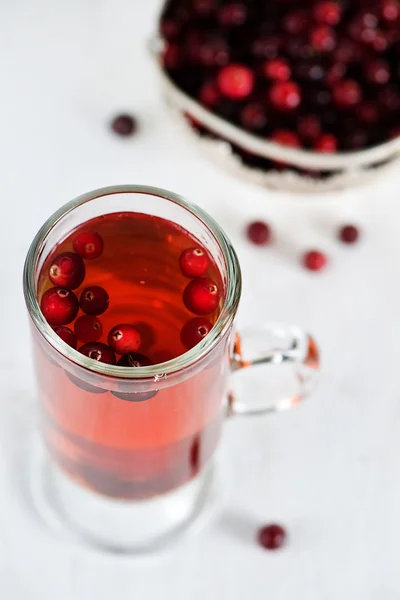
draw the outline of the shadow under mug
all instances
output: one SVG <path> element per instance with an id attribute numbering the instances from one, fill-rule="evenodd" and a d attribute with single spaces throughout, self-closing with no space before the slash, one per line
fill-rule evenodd
<path id="1" fill-rule="evenodd" d="M 189 526 L 209 490 L 213 460 L 225 418 L 234 415 L 260 415 L 289 408 L 306 396 L 313 386 L 318 368 L 318 351 L 312 339 L 298 328 L 281 325 L 258 325 L 239 336 L 234 334 L 234 322 L 241 294 L 241 275 L 237 256 L 227 237 L 215 221 L 201 209 L 175 194 L 156 188 L 126 185 L 100 189 L 82 196 L 62 207 L 42 226 L 29 248 L 24 271 L 24 293 L 32 325 L 35 370 L 38 386 L 41 432 L 51 469 L 51 492 L 48 496 L 53 509 L 70 530 L 92 545 L 120 552 L 135 552 L 158 548 Z M 167 219 L 189 231 L 211 255 L 221 274 L 224 292 L 221 312 L 212 330 L 201 343 L 175 359 L 152 366 L 131 368 L 113 366 L 91 360 L 65 344 L 43 318 L 37 299 L 38 278 L 42 267 L 52 249 L 73 230 L 93 218 L 117 212 L 138 212 Z M 232 391 L 232 372 L 242 392 Z M 272 393 L 270 384 L 272 379 L 279 384 Z M 288 379 L 292 382 L 291 392 L 286 392 Z"/>

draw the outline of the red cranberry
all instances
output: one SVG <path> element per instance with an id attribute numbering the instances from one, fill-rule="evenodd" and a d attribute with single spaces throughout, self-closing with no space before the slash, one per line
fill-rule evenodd
<path id="1" fill-rule="evenodd" d="M 81 294 L 80 299 L 80 307 L 82 311 L 89 315 L 95 315 L 97 316 L 103 314 L 107 310 L 109 303 L 109 298 L 108 294 L 105 289 L 99 286 L 91 286 L 84 289 Z"/>
<path id="2" fill-rule="evenodd" d="M 118 366 L 133 368 L 144 367 L 153 365 L 153 362 L 146 356 L 142 354 L 134 352 L 129 352 L 122 356 L 118 361 Z"/>
<path id="3" fill-rule="evenodd" d="M 312 57 L 314 53 L 313 48 L 300 37 L 294 37 L 290 36 L 286 41 L 285 45 L 287 54 L 294 60 L 299 60 L 303 59 L 306 60 Z"/>
<path id="4" fill-rule="evenodd" d="M 263 66 L 263 72 L 265 76 L 269 79 L 283 81 L 289 80 L 291 75 L 291 71 L 289 63 L 284 59 L 272 59 L 265 62 Z"/>
<path id="5" fill-rule="evenodd" d="M 300 79 L 307 81 L 315 81 L 317 82 L 323 80 L 325 75 L 325 71 L 323 66 L 321 63 L 314 60 L 308 60 L 306 61 L 302 61 L 297 64 L 295 70 L 295 75 Z"/>
<path id="6" fill-rule="evenodd" d="M 240 120 L 244 128 L 250 131 L 259 131 L 265 128 L 268 121 L 266 111 L 264 107 L 261 103 L 256 102 L 252 102 L 246 105 L 245 105 L 240 114 Z"/>
<path id="7" fill-rule="evenodd" d="M 315 250 L 311 250 L 306 253 L 303 257 L 303 263 L 306 268 L 313 271 L 318 271 L 324 268 L 327 262 L 327 258 L 322 252 Z"/>
<path id="8" fill-rule="evenodd" d="M 101 256 L 104 246 L 103 241 L 100 235 L 96 232 L 86 231 L 77 234 L 73 241 L 73 250 L 83 258 L 88 260 L 95 259 Z"/>
<path id="9" fill-rule="evenodd" d="M 270 140 L 285 146 L 292 147 L 300 147 L 300 140 L 296 133 L 290 130 L 286 130 L 282 129 L 283 130 L 277 130 L 271 135 Z"/>
<path id="10" fill-rule="evenodd" d="M 206 67 L 222 67 L 228 64 L 230 56 L 229 47 L 226 42 L 222 37 L 216 35 L 214 36 L 210 36 L 201 43 L 198 50 L 198 59 L 201 64 Z"/>
<path id="11" fill-rule="evenodd" d="M 257 537 L 259 544 L 264 548 L 268 550 L 275 550 L 281 548 L 284 544 L 286 540 L 287 536 L 286 531 L 279 525 L 275 524 L 271 524 L 266 526 L 259 530 Z"/>
<path id="12" fill-rule="evenodd" d="M 339 3 L 335 1 L 327 0 L 323 0 L 316 3 L 313 8 L 313 15 L 316 21 L 322 24 L 333 26 L 337 25 L 341 19 L 341 7 Z"/>
<path id="13" fill-rule="evenodd" d="M 386 85 L 383 89 L 379 90 L 378 96 L 378 100 L 383 109 L 391 112 L 400 111 L 400 93 L 394 86 Z"/>
<path id="14" fill-rule="evenodd" d="M 358 107 L 357 111 L 357 115 L 360 121 L 367 124 L 372 124 L 376 123 L 379 119 L 379 113 L 377 108 L 373 103 L 364 102 Z"/>
<path id="15" fill-rule="evenodd" d="M 206 315 L 215 311 L 218 306 L 220 299 L 220 292 L 218 286 L 212 279 L 205 277 L 201 277 L 191 281 L 186 287 L 183 293 L 183 301 L 187 309 L 191 312 L 198 315 Z"/>
<path id="16" fill-rule="evenodd" d="M 373 61 L 368 61 L 365 66 L 365 74 L 367 79 L 370 83 L 377 84 L 385 84 L 389 81 L 390 77 L 390 68 L 387 62 L 380 60 L 375 60 Z"/>
<path id="17" fill-rule="evenodd" d="M 334 51 L 334 60 L 345 64 L 349 64 L 355 62 L 359 60 L 361 56 L 361 50 L 360 45 L 350 39 L 346 38 L 341 38 L 338 42 L 335 50 Z"/>
<path id="18" fill-rule="evenodd" d="M 382 18 L 389 23 L 396 22 L 400 20 L 400 3 L 396 0 L 383 0 L 381 9 L 382 13 Z"/>
<path id="19" fill-rule="evenodd" d="M 277 109 L 283 111 L 290 111 L 295 109 L 300 105 L 301 99 L 301 94 L 299 86 L 294 82 L 291 81 L 283 82 L 278 81 L 272 85 L 269 91 L 269 98 L 273 106 Z"/>
<path id="20" fill-rule="evenodd" d="M 116 365 L 116 360 L 114 352 L 107 345 L 100 342 L 90 342 L 83 345 L 79 350 L 79 352 L 91 359 L 100 362 L 111 365 Z"/>
<path id="21" fill-rule="evenodd" d="M 314 147 L 318 152 L 327 153 L 333 153 L 337 151 L 337 147 L 338 145 L 337 140 L 335 136 L 331 134 L 322 134 L 316 141 Z"/>
<path id="22" fill-rule="evenodd" d="M 70 252 L 65 252 L 53 259 L 49 268 L 49 277 L 54 286 L 72 289 L 79 287 L 83 282 L 85 275 L 85 266 L 82 259 L 78 254 Z"/>
<path id="23" fill-rule="evenodd" d="M 79 310 L 79 303 L 77 297 L 72 291 L 56 287 L 53 287 L 45 292 L 42 297 L 40 306 L 43 314 L 48 323 L 53 326 L 66 325 L 74 320 Z"/>
<path id="24" fill-rule="evenodd" d="M 373 48 L 376 52 L 381 53 L 385 51 L 388 47 L 388 39 L 386 36 L 384 32 L 378 31 L 377 31 L 371 41 Z"/>
<path id="25" fill-rule="evenodd" d="M 111 329 L 108 335 L 108 344 L 116 354 L 126 354 L 132 352 L 136 352 L 139 348 L 141 344 L 141 338 L 139 333 L 133 325 L 127 324 L 119 324 Z"/>
<path id="26" fill-rule="evenodd" d="M 111 123 L 111 127 L 113 131 L 117 134 L 121 136 L 130 136 L 135 132 L 137 127 L 137 123 L 135 119 L 130 115 L 122 114 L 115 117 Z"/>
<path id="27" fill-rule="evenodd" d="M 359 236 L 359 232 L 358 228 L 352 225 L 345 225 L 347 226 L 342 226 L 339 231 L 339 239 L 343 242 L 347 244 L 352 244 L 356 242 L 358 240 Z"/>
<path id="28" fill-rule="evenodd" d="M 336 36 L 335 31 L 331 28 L 324 25 L 320 25 L 313 28 L 310 33 L 310 43 L 314 50 L 318 52 L 331 52 L 335 48 L 336 42 Z"/>
<path id="29" fill-rule="evenodd" d="M 180 337 L 183 344 L 188 351 L 195 346 L 205 338 L 211 330 L 213 326 L 205 317 L 196 317 L 186 322 L 181 331 Z"/>
<path id="30" fill-rule="evenodd" d="M 220 7 L 218 17 L 221 25 L 227 27 L 238 26 L 242 25 L 246 22 L 247 16 L 247 8 L 243 2 L 230 2 Z"/>
<path id="31" fill-rule="evenodd" d="M 256 221 L 249 224 L 246 231 L 248 239 L 252 242 L 257 245 L 263 245 L 268 244 L 271 240 L 271 231 L 269 226 L 267 223 L 260 221 Z"/>
<path id="32" fill-rule="evenodd" d="M 319 117 L 316 115 L 309 114 L 311 115 L 304 115 L 300 117 L 297 122 L 297 130 L 300 135 L 304 140 L 308 141 L 312 141 L 319 137 L 321 130 L 321 123 Z"/>
<path id="33" fill-rule="evenodd" d="M 197 15 L 204 17 L 208 17 L 214 13 L 216 9 L 217 4 L 216 0 L 193 0 L 193 7 Z"/>
<path id="34" fill-rule="evenodd" d="M 125 391 L 132 386 L 128 383 L 124 391 L 123 383 L 120 392 L 113 391 L 112 394 L 120 399 L 131 402 L 142 402 L 153 398 L 158 392 L 158 390 L 151 390 L 147 392 L 137 392 Z M 153 362 L 146 356 L 142 354 L 132 352 L 121 357 L 118 362 L 118 366 L 133 368 L 145 367 L 153 365 Z"/>
<path id="35" fill-rule="evenodd" d="M 55 333 L 67 344 L 74 349 L 76 349 L 77 345 L 77 340 L 75 335 L 72 330 L 68 327 L 64 326 L 59 326 L 54 328 Z"/>
<path id="36" fill-rule="evenodd" d="M 216 84 L 212 81 L 208 81 L 203 84 L 201 89 L 199 93 L 199 99 L 201 103 L 208 108 L 215 108 L 220 101 L 221 97 L 219 90 Z"/>
<path id="37" fill-rule="evenodd" d="M 325 81 L 330 87 L 343 78 L 346 74 L 347 68 L 345 64 L 338 62 L 332 63 L 332 65 L 328 71 L 327 70 Z"/>
<path id="38" fill-rule="evenodd" d="M 306 11 L 300 9 L 292 12 L 288 12 L 283 19 L 282 24 L 283 28 L 285 32 L 291 35 L 297 35 L 301 33 L 306 29 L 309 19 L 309 17 Z"/>
<path id="39" fill-rule="evenodd" d="M 165 68 L 169 70 L 177 70 L 181 65 L 182 60 L 180 47 L 174 43 L 167 42 L 165 45 L 162 56 L 163 63 Z M 131 132 L 127 134 L 125 133 L 122 135 L 130 135 Z"/>
<path id="40" fill-rule="evenodd" d="M 183 274 L 187 277 L 199 277 L 205 275 L 206 272 L 210 265 L 210 259 L 206 252 L 202 248 L 196 247 L 192 247 L 184 250 L 180 256 L 179 261 L 180 268 Z"/>
<path id="41" fill-rule="evenodd" d="M 88 342 L 97 342 L 101 338 L 103 330 L 102 324 L 97 317 L 90 315 L 84 315 L 77 319 L 74 325 L 74 330 L 76 338 L 80 341 L 85 343 Z"/>
<path id="42" fill-rule="evenodd" d="M 160 31 L 163 38 L 169 41 L 176 39 L 179 34 L 180 30 L 180 26 L 179 22 L 171 18 L 167 18 L 162 21 L 160 25 Z"/>
<path id="43" fill-rule="evenodd" d="M 361 89 L 359 85 L 356 81 L 348 79 L 338 82 L 333 88 L 333 95 L 335 102 L 339 107 L 344 108 L 350 108 L 355 106 L 360 103 L 362 95 Z"/>
<path id="44" fill-rule="evenodd" d="M 240 64 L 231 64 L 221 69 L 221 70 L 218 76 L 218 82 L 221 92 L 228 97 L 236 100 L 243 99 L 250 95 L 254 87 L 254 73 L 247 67 Z"/>

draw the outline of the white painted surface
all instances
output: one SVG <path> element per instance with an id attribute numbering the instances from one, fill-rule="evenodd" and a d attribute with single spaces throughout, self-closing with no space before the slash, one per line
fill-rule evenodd
<path id="1" fill-rule="evenodd" d="M 399 549 L 400 545 L 400 284 L 400 179 L 396 173 L 367 187 L 316 198 L 312 202 L 247 186 L 214 168 L 182 140 L 163 109 L 144 42 L 153 30 L 157 0 L 34 0 L 2 1 L 0 8 L 0 198 L 2 208 L 0 222 L 1 399 L 0 404 L 0 597 L 9 600 L 104 600 L 129 598 L 175 600 L 260 599 L 289 600 L 394 600 L 400 597 Z M 323 349 L 323 378 L 317 394 L 306 404 L 290 413 L 262 420 L 237 420 L 226 425 L 224 444 L 231 457 L 234 475 L 233 492 L 222 519 L 198 538 L 188 541 L 168 556 L 137 562 L 100 557 L 58 542 L 35 523 L 25 505 L 19 489 L 27 438 L 34 424 L 32 414 L 33 385 L 28 334 L 21 289 L 21 271 L 26 250 L 37 228 L 54 209 L 79 194 L 101 185 L 134 182 L 163 186 L 181 193 L 210 211 L 227 231 L 238 250 L 244 273 L 244 291 L 238 324 L 267 319 L 296 322 L 314 332 Z M 291 532 L 287 549 L 275 554 L 263 553 L 252 540 L 259 524 L 279 519 Z M 271 249 L 259 250 L 244 242 L 243 223 L 254 217 L 264 217 L 274 225 L 277 242 Z M 106 122 L 123 108 L 136 113 L 142 131 L 133 140 L 121 140 L 109 133 Z M 325 272 L 314 276 L 298 267 L 299 253 L 313 245 L 327 250 L 332 264 Z M 363 226 L 363 241 L 354 249 L 338 245 L 333 236 L 338 223 L 351 220 Z"/>

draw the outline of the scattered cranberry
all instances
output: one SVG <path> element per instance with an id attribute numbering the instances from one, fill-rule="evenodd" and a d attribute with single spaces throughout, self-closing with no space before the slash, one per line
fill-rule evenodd
<path id="1" fill-rule="evenodd" d="M 400 3 L 396 0 L 383 0 L 382 5 L 382 18 L 386 21 L 390 23 L 395 22 L 400 22 Z"/>
<path id="2" fill-rule="evenodd" d="M 338 145 L 337 140 L 335 136 L 331 134 L 322 134 L 316 141 L 314 147 L 318 152 L 327 153 L 332 153 L 336 152 Z"/>
<path id="3" fill-rule="evenodd" d="M 212 279 L 205 277 L 201 277 L 191 281 L 186 287 L 183 293 L 183 301 L 187 309 L 191 312 L 197 315 L 206 315 L 212 313 L 218 306 L 220 299 L 220 292 L 218 286 Z"/>
<path id="4" fill-rule="evenodd" d="M 242 110 L 240 114 L 240 120 L 245 129 L 252 131 L 259 131 L 265 128 L 268 121 L 266 111 L 264 107 L 261 103 L 256 102 L 252 102 L 245 105 Z"/>
<path id="5" fill-rule="evenodd" d="M 216 107 L 219 102 L 221 98 L 220 92 L 216 84 L 212 80 L 204 83 L 199 93 L 199 100 L 204 106 L 208 108 L 212 108 Z"/>
<path id="6" fill-rule="evenodd" d="M 230 2 L 220 7 L 219 12 L 219 16 L 218 16 L 220 24 L 226 27 L 230 27 L 243 25 L 246 21 L 247 17 L 247 8 L 243 2 Z"/>
<path id="7" fill-rule="evenodd" d="M 287 536 L 286 531 L 279 525 L 275 524 L 271 524 L 266 526 L 259 530 L 257 537 L 260 545 L 264 548 L 268 550 L 275 550 L 281 548 L 284 544 L 286 540 Z"/>
<path id="8" fill-rule="evenodd" d="M 347 244 L 351 244 L 356 243 L 359 237 L 359 232 L 358 228 L 352 225 L 345 225 L 347 226 L 342 226 L 339 231 L 339 239 L 343 242 Z"/>
<path id="9" fill-rule="evenodd" d="M 206 337 L 211 330 L 213 326 L 205 317 L 196 317 L 186 322 L 181 331 L 180 337 L 183 344 L 188 351 L 195 346 Z"/>
<path id="10" fill-rule="evenodd" d="M 116 360 L 114 352 L 107 345 L 100 342 L 90 342 L 83 345 L 79 350 L 80 353 L 84 355 L 93 360 L 107 364 L 112 365 L 116 365 Z"/>
<path id="11" fill-rule="evenodd" d="M 80 307 L 85 314 L 89 315 L 93 315 L 97 316 L 103 314 L 107 309 L 109 305 L 109 296 L 105 289 L 99 286 L 91 286 L 84 289 L 81 294 L 80 299 Z"/>
<path id="12" fill-rule="evenodd" d="M 210 67 L 221 67 L 228 64 L 230 56 L 229 47 L 222 37 L 215 35 L 206 39 L 200 43 L 197 51 L 198 55 L 197 59 L 203 66 Z M 195 52 L 195 47 L 192 47 L 192 52 Z"/>
<path id="13" fill-rule="evenodd" d="M 77 319 L 74 325 L 74 332 L 77 339 L 82 342 L 97 342 L 101 338 L 103 330 L 102 324 L 96 316 L 88 315 L 84 315 Z"/>
<path id="14" fill-rule="evenodd" d="M 264 245 L 269 243 L 271 239 L 271 231 L 269 226 L 267 223 L 260 221 L 256 221 L 249 224 L 247 228 L 247 236 L 250 241 L 257 245 Z"/>
<path id="15" fill-rule="evenodd" d="M 376 52 L 381 53 L 385 51 L 388 47 L 388 39 L 386 35 L 382 32 L 378 31 L 374 36 L 372 41 L 372 45 L 373 47 Z"/>
<path id="16" fill-rule="evenodd" d="M 141 344 L 141 338 L 139 333 L 135 327 L 129 324 L 120 324 L 111 329 L 108 335 L 108 344 L 116 354 L 125 354 L 137 351 Z"/>
<path id="17" fill-rule="evenodd" d="M 301 92 L 299 86 L 294 82 L 290 81 L 284 82 L 278 81 L 272 85 L 269 91 L 269 98 L 273 106 L 277 109 L 283 111 L 290 111 L 295 109 L 300 105 L 301 99 Z"/>
<path id="18" fill-rule="evenodd" d="M 300 140 L 296 133 L 290 130 L 286 130 L 282 129 L 276 131 L 271 135 L 270 140 L 285 146 L 292 147 L 300 147 Z"/>
<path id="19" fill-rule="evenodd" d="M 331 28 L 327 26 L 323 25 L 319 25 L 312 29 L 310 33 L 310 43 L 313 48 L 318 52 L 331 52 L 335 48 L 336 42 L 336 36 L 335 31 Z"/>
<path id="20" fill-rule="evenodd" d="M 343 63 L 338 62 L 334 62 L 326 74 L 326 83 L 330 86 L 334 85 L 334 84 L 345 77 L 347 70 L 347 66 Z"/>
<path id="21" fill-rule="evenodd" d="M 321 132 L 321 123 L 319 117 L 316 115 L 311 114 L 299 117 L 297 124 L 297 128 L 298 132 L 303 139 L 307 141 L 313 141 L 318 138 Z"/>
<path id="22" fill-rule="evenodd" d="M 218 84 L 222 94 L 230 98 L 238 100 L 239 99 L 244 99 L 250 95 L 254 87 L 254 74 L 249 68 L 244 65 L 238 64 L 231 64 L 221 69 L 221 70 L 218 76 Z"/>
<path id="23" fill-rule="evenodd" d="M 70 290 L 54 287 L 45 292 L 42 297 L 40 305 L 43 314 L 48 323 L 53 326 L 65 325 L 72 322 L 75 318 L 79 309 L 79 303 L 75 294 Z"/>
<path id="24" fill-rule="evenodd" d="M 333 26 L 337 25 L 341 19 L 341 8 L 339 2 L 328 0 L 322 1 L 316 3 L 313 8 L 313 15 L 316 21 L 323 24 Z"/>
<path id="25" fill-rule="evenodd" d="M 306 253 L 303 258 L 303 263 L 306 268 L 313 271 L 318 271 L 324 268 L 327 262 L 326 256 L 322 252 L 315 250 L 313 250 Z"/>
<path id="26" fill-rule="evenodd" d="M 385 61 L 381 60 L 376 60 L 374 61 L 369 61 L 366 63 L 365 70 L 366 78 L 370 83 L 382 85 L 387 83 L 390 78 L 390 70 L 389 66 Z"/>
<path id="27" fill-rule="evenodd" d="M 78 254 L 70 252 L 66 252 L 57 256 L 52 262 L 49 268 L 49 277 L 52 283 L 56 286 L 70 289 L 74 289 L 80 286 L 84 279 L 85 275 L 85 266 L 82 259 Z"/>
<path id="28" fill-rule="evenodd" d="M 83 258 L 89 260 L 95 259 L 101 256 L 104 246 L 103 241 L 101 237 L 98 233 L 90 231 L 86 231 L 77 234 L 73 241 L 73 250 Z"/>
<path id="29" fill-rule="evenodd" d="M 361 100 L 362 94 L 361 89 L 359 85 L 356 81 L 352 80 L 344 80 L 339 82 L 334 86 L 333 91 L 333 96 L 335 101 L 338 106 L 344 108 L 348 108 L 356 106 Z"/>
<path id="30" fill-rule="evenodd" d="M 282 24 L 283 29 L 290 35 L 297 35 L 303 32 L 306 28 L 309 20 L 309 16 L 306 11 L 300 9 L 292 12 L 288 12 L 283 19 Z"/>
<path id="31" fill-rule="evenodd" d="M 64 326 L 59 326 L 54 328 L 55 333 L 67 344 L 74 349 L 76 349 L 77 345 L 77 340 L 75 335 L 72 330 L 68 327 Z"/>
<path id="32" fill-rule="evenodd" d="M 118 362 L 118 366 L 133 368 L 152 366 L 153 362 L 145 355 L 138 353 L 131 352 L 121 357 Z M 158 390 L 153 390 L 146 392 L 131 392 L 124 388 L 119 392 L 112 392 L 113 395 L 120 399 L 131 402 L 142 402 L 153 398 L 158 392 Z M 129 389 L 129 384 L 127 384 L 127 388 Z"/>
<path id="33" fill-rule="evenodd" d="M 118 362 L 118 366 L 134 368 L 149 366 L 153 365 L 153 362 L 149 358 L 142 354 L 134 352 L 129 352 L 121 357 Z"/>
<path id="34" fill-rule="evenodd" d="M 291 69 L 289 63 L 284 59 L 280 58 L 278 59 L 272 59 L 265 62 L 263 66 L 263 73 L 268 79 L 282 81 L 286 81 L 290 79 L 291 73 Z"/>
<path id="35" fill-rule="evenodd" d="M 179 259 L 179 263 L 182 273 L 187 277 L 199 277 L 205 274 L 210 265 L 210 260 L 206 252 L 201 248 L 197 247 L 195 248 L 188 248 L 183 251 Z"/>
<path id="36" fill-rule="evenodd" d="M 112 130 L 117 134 L 121 136 L 129 136 L 133 134 L 137 128 L 137 124 L 135 119 L 130 115 L 126 114 L 122 114 L 115 117 L 112 122 L 111 125 Z"/>

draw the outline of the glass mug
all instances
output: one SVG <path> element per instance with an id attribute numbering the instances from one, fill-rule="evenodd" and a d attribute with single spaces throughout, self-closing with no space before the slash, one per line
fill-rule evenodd
<path id="1" fill-rule="evenodd" d="M 241 294 L 241 271 L 236 254 L 226 235 L 212 218 L 201 209 L 175 194 L 159 189 L 141 186 L 115 186 L 88 193 L 63 206 L 42 227 L 29 248 L 24 271 L 24 292 L 31 323 L 40 412 L 40 430 L 49 466 L 46 495 L 51 508 L 68 530 L 93 545 L 115 551 L 134 552 L 157 548 L 186 529 L 201 512 L 212 484 L 214 457 L 225 417 L 235 415 L 260 415 L 292 407 L 310 392 L 318 369 L 318 352 L 313 339 L 297 328 L 280 325 L 260 325 L 239 337 L 234 332 L 234 322 Z M 182 227 L 198 240 L 212 257 L 221 274 L 224 293 L 221 312 L 212 330 L 197 346 L 168 362 L 132 369 L 93 361 L 64 343 L 45 320 L 37 300 L 38 278 L 43 265 L 53 248 L 73 230 L 92 218 L 119 212 L 134 212 L 164 218 Z M 267 365 L 279 365 L 280 374 L 295 381 L 293 392 L 277 399 L 265 401 L 265 383 L 273 370 Z M 231 373 L 246 373 L 244 390 L 237 399 L 231 386 Z"/>

